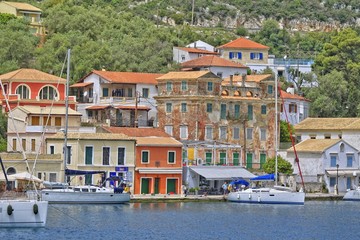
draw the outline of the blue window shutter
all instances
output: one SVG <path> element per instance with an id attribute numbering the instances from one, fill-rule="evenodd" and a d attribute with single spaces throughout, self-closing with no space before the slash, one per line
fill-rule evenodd
<path id="1" fill-rule="evenodd" d="M 233 52 L 229 52 L 229 59 L 232 59 L 233 57 Z"/>
<path id="2" fill-rule="evenodd" d="M 250 53 L 250 59 L 254 59 L 254 53 Z"/>
<path id="3" fill-rule="evenodd" d="M 242 53 L 240 52 L 238 52 L 238 59 L 242 59 Z"/>
<path id="4" fill-rule="evenodd" d="M 262 60 L 263 58 L 263 53 L 259 53 L 259 59 Z"/>

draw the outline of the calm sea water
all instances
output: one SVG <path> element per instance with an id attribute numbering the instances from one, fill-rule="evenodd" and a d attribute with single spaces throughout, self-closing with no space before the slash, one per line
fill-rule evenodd
<path id="1" fill-rule="evenodd" d="M 309 201 L 303 206 L 271 205 L 255 205 L 224 202 L 197 202 L 175 203 L 134 203 L 122 205 L 49 205 L 48 219 L 46 228 L 32 229 L 0 229 L 0 240 L 11 239 L 36 239 L 40 240 L 47 239 L 169 239 L 312 239 L 360 239 L 359 225 L 360 213 L 360 202 L 328 201 Z"/>

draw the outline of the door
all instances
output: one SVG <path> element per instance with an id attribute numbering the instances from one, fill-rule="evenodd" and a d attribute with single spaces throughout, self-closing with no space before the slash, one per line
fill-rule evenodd
<path id="1" fill-rule="evenodd" d="M 246 168 L 251 169 L 253 168 L 252 163 L 253 158 L 253 154 L 251 153 L 247 153 L 246 164 Z"/>
<path id="2" fill-rule="evenodd" d="M 351 189 L 352 183 L 351 185 L 352 181 L 352 178 L 351 177 L 347 177 L 347 186 L 346 184 L 347 188 L 347 189 Z"/>
<path id="3" fill-rule="evenodd" d="M 150 179 L 148 178 L 142 178 L 141 181 L 141 194 L 149 194 L 149 185 Z"/>
<path id="4" fill-rule="evenodd" d="M 260 169 L 262 169 L 264 164 L 265 164 L 266 160 L 266 154 L 262 153 L 260 155 Z"/>
<path id="5" fill-rule="evenodd" d="M 226 153 L 225 152 L 221 152 L 220 155 L 220 165 L 222 165 L 226 164 Z"/>
<path id="6" fill-rule="evenodd" d="M 154 192 L 155 194 L 159 194 L 159 188 L 160 182 L 160 178 L 155 178 L 154 187 Z"/>
<path id="7" fill-rule="evenodd" d="M 235 152 L 233 154 L 233 164 L 234 166 L 238 166 L 239 164 L 239 153 Z"/>
<path id="8" fill-rule="evenodd" d="M 167 179 L 167 193 L 172 193 L 177 194 L 176 189 L 176 179 Z"/>

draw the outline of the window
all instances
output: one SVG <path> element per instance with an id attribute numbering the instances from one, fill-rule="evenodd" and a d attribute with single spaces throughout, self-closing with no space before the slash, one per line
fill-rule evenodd
<path id="1" fill-rule="evenodd" d="M 212 105 L 213 107 L 212 103 L 207 103 L 207 112 L 210 113 L 212 112 Z"/>
<path id="2" fill-rule="evenodd" d="M 268 94 L 273 94 L 273 86 L 272 85 L 268 85 L 267 90 Z"/>
<path id="3" fill-rule="evenodd" d="M 145 98 L 149 98 L 149 88 L 143 88 L 142 91 L 142 97 Z"/>
<path id="4" fill-rule="evenodd" d="M 172 91 L 173 86 L 172 88 L 172 82 L 168 82 L 167 81 L 166 86 L 167 91 Z"/>
<path id="5" fill-rule="evenodd" d="M 109 95 L 109 89 L 107 88 L 103 88 L 102 95 L 104 97 L 108 97 Z"/>
<path id="6" fill-rule="evenodd" d="M 233 139 L 236 140 L 240 139 L 240 128 L 238 127 L 234 127 L 233 130 Z"/>
<path id="7" fill-rule="evenodd" d="M 172 103 L 166 103 L 166 111 L 167 113 L 171 113 L 172 111 Z"/>
<path id="8" fill-rule="evenodd" d="M 17 89 L 16 90 L 16 95 L 17 93 L 20 97 L 20 99 L 30 99 L 29 88 L 25 85 L 19 85 Z"/>
<path id="9" fill-rule="evenodd" d="M 66 157 L 67 155 L 66 159 L 66 163 L 68 164 L 71 164 L 71 160 L 72 150 L 71 152 L 72 148 L 71 146 L 67 146 L 66 151 L 67 149 Z"/>
<path id="10" fill-rule="evenodd" d="M 187 112 L 187 103 L 181 103 L 181 112 Z"/>
<path id="11" fill-rule="evenodd" d="M 220 119 L 226 119 L 226 104 L 221 104 L 221 108 Z"/>
<path id="12" fill-rule="evenodd" d="M 55 117 L 55 126 L 61 126 L 61 117 Z"/>
<path id="13" fill-rule="evenodd" d="M 40 117 L 38 116 L 32 116 L 31 119 L 31 125 L 35 126 L 39 126 L 40 124 Z"/>
<path id="14" fill-rule="evenodd" d="M 240 117 L 240 105 L 239 104 L 235 104 L 234 107 L 234 117 L 235 119 L 239 119 Z"/>
<path id="15" fill-rule="evenodd" d="M 103 165 L 109 165 L 110 163 L 110 147 L 103 147 Z"/>
<path id="16" fill-rule="evenodd" d="M 149 151 L 142 151 L 141 154 L 141 163 L 149 163 Z"/>
<path id="17" fill-rule="evenodd" d="M 331 139 L 331 134 L 324 134 L 324 139 Z"/>
<path id="18" fill-rule="evenodd" d="M 293 103 L 289 104 L 289 113 L 297 113 L 297 107 L 296 103 Z"/>
<path id="19" fill-rule="evenodd" d="M 173 126 L 171 125 L 166 125 L 165 128 L 165 132 L 171 136 L 173 136 Z"/>
<path id="20" fill-rule="evenodd" d="M 26 139 L 22 139 L 22 147 L 25 152 L 26 150 Z"/>
<path id="21" fill-rule="evenodd" d="M 261 114 L 266 114 L 267 110 L 267 109 L 266 105 L 262 105 L 261 108 Z"/>
<path id="22" fill-rule="evenodd" d="M 125 163 L 125 148 L 123 147 L 119 147 L 118 150 L 118 159 L 117 164 L 120 165 L 124 165 Z"/>
<path id="23" fill-rule="evenodd" d="M 226 160 L 227 156 L 226 158 L 226 152 L 220 152 L 220 164 L 222 165 L 226 164 Z"/>
<path id="24" fill-rule="evenodd" d="M 205 129 L 205 139 L 210 140 L 214 139 L 213 138 L 213 127 L 211 126 L 206 126 Z"/>
<path id="25" fill-rule="evenodd" d="M 13 151 L 16 151 L 17 149 L 17 141 L 15 137 L 13 140 L 12 138 L 12 147 Z"/>
<path id="26" fill-rule="evenodd" d="M 248 105 L 248 120 L 253 120 L 253 106 L 252 105 Z"/>
<path id="27" fill-rule="evenodd" d="M 182 81 L 181 84 L 181 90 L 184 91 L 188 90 L 188 88 L 187 81 Z"/>
<path id="28" fill-rule="evenodd" d="M 85 174 L 85 185 L 91 185 L 92 183 L 92 174 Z"/>
<path id="29" fill-rule="evenodd" d="M 91 146 L 86 146 L 85 149 L 85 165 L 92 165 L 93 161 L 93 147 Z"/>
<path id="30" fill-rule="evenodd" d="M 132 97 L 133 96 L 132 92 L 133 94 L 132 88 L 128 88 L 128 97 Z"/>
<path id="31" fill-rule="evenodd" d="M 251 128 L 247 128 L 246 131 L 247 135 L 246 133 L 246 139 L 248 140 L 252 140 L 253 139 L 252 132 L 253 134 L 253 129 Z"/>
<path id="32" fill-rule="evenodd" d="M 36 145 L 36 140 L 35 139 L 31 139 L 31 151 L 34 151 L 32 152 L 36 151 L 36 146 L 35 143 Z M 51 150 L 50 152 L 51 155 Z M 51 147 L 49 148 L 51 149 Z"/>
<path id="33" fill-rule="evenodd" d="M 223 140 L 226 140 L 227 138 L 227 127 L 225 126 L 221 126 L 219 130 L 221 132 L 219 133 L 220 137 L 219 138 Z"/>
<path id="34" fill-rule="evenodd" d="M 171 151 L 169 151 L 168 154 L 168 163 L 173 164 L 175 163 L 175 152 Z"/>
<path id="35" fill-rule="evenodd" d="M 50 146 L 50 154 L 55 154 L 55 146 L 51 145 L 53 146 Z M 36 151 L 34 150 L 36 149 L 32 150 L 32 151 Z M 31 139 L 34 140 L 36 139 Z"/>
<path id="36" fill-rule="evenodd" d="M 180 126 L 180 138 L 183 139 L 187 139 L 188 137 L 188 126 Z"/>
<path id="37" fill-rule="evenodd" d="M 334 187 L 336 183 L 336 177 L 330 177 L 330 187 Z"/>
<path id="38" fill-rule="evenodd" d="M 211 164 L 212 162 L 212 152 L 206 152 L 205 155 L 206 160 L 206 164 Z"/>
<path id="39" fill-rule="evenodd" d="M 89 88 L 88 92 L 88 96 L 89 98 L 93 98 L 93 88 Z"/>
<path id="40" fill-rule="evenodd" d="M 262 141 L 266 141 L 266 129 L 265 128 L 261 128 L 260 131 L 260 140 Z"/>
<path id="41" fill-rule="evenodd" d="M 234 52 L 229 52 L 229 59 L 233 59 L 234 57 Z"/>
<path id="42" fill-rule="evenodd" d="M 58 97 L 57 92 L 55 88 L 51 86 L 47 86 L 43 87 L 40 91 L 39 96 L 40 99 L 48 100 L 52 100 Z"/>
<path id="43" fill-rule="evenodd" d="M 240 52 L 237 53 L 237 58 L 240 59 L 242 59 L 242 53 Z"/>
<path id="44" fill-rule="evenodd" d="M 51 117 L 45 116 L 47 117 L 43 117 L 43 126 L 51 126 Z"/>
<path id="45" fill-rule="evenodd" d="M 229 59 L 242 59 L 242 53 L 240 52 L 229 52 Z"/>
<path id="46" fill-rule="evenodd" d="M 347 177 L 347 179 L 346 183 L 347 189 L 351 189 L 352 185 L 352 181 L 351 177 Z"/>
<path id="47" fill-rule="evenodd" d="M 217 72 L 216 75 L 220 78 L 222 78 L 223 74 L 222 72 Z"/>
<path id="48" fill-rule="evenodd" d="M 337 159 L 337 155 L 333 154 L 331 155 L 330 156 L 330 167 L 336 167 Z"/>
<path id="49" fill-rule="evenodd" d="M 251 53 L 250 54 L 250 59 L 261 60 L 263 59 L 263 53 L 253 52 Z"/>
<path id="50" fill-rule="evenodd" d="M 207 91 L 212 92 L 213 90 L 213 82 L 208 82 L 207 85 Z"/>
<path id="51" fill-rule="evenodd" d="M 347 167 L 352 167 L 353 165 L 353 155 L 348 154 L 347 157 Z"/>

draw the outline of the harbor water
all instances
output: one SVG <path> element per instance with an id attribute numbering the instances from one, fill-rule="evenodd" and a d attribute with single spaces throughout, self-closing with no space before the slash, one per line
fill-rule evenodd
<path id="1" fill-rule="evenodd" d="M 330 201 L 307 201 L 304 206 L 280 205 L 258 205 L 224 202 L 178 202 L 156 203 L 133 203 L 118 205 L 67 205 L 53 204 L 49 205 L 47 224 L 45 228 L 31 229 L 0 229 L 0 240 L 13 239 L 130 239 L 273 239 L 360 239 L 360 232 L 358 226 L 360 214 L 360 202 Z"/>

